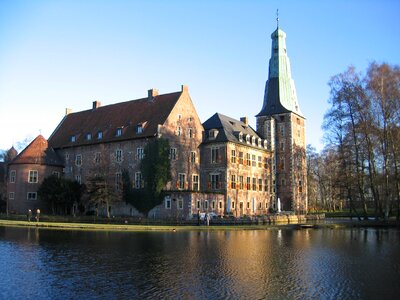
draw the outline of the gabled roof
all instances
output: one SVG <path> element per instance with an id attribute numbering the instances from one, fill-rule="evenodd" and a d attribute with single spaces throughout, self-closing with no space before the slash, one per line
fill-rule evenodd
<path id="1" fill-rule="evenodd" d="M 46 165 L 59 166 L 63 166 L 63 162 L 61 160 L 52 148 L 48 147 L 48 143 L 46 139 L 41 135 L 39 135 L 16 157 L 12 161 L 9 165 L 18 164 L 33 164 Z"/>
<path id="2" fill-rule="evenodd" d="M 158 124 L 163 125 L 167 118 L 180 97 L 183 91 L 160 95 L 156 95 L 150 99 L 146 98 L 109 105 L 66 115 L 60 124 L 50 137 L 49 144 L 55 149 L 83 145 L 149 137 L 156 136 L 158 129 Z M 144 130 L 140 133 L 137 132 L 137 126 L 141 125 Z M 119 128 L 122 134 L 118 137 L 116 133 Z M 100 131 L 103 137 L 99 140 L 97 136 Z M 75 138 L 75 142 L 70 141 L 73 135 Z M 91 139 L 86 138 L 88 134 L 91 134 Z"/>
<path id="3" fill-rule="evenodd" d="M 251 137 L 261 138 L 257 133 L 251 126 L 247 125 L 243 122 L 221 114 L 220 113 L 216 113 L 206 121 L 203 124 L 204 129 L 206 132 L 206 138 L 203 143 L 228 142 L 232 142 L 240 144 L 247 145 L 245 137 L 248 135 Z M 216 137 L 211 139 L 207 138 L 208 136 L 208 132 L 213 129 L 219 130 Z M 239 138 L 239 133 L 243 133 L 243 137 L 242 142 Z"/>

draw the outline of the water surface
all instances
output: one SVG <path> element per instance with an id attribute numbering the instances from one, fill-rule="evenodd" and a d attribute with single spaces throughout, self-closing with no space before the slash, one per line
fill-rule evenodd
<path id="1" fill-rule="evenodd" d="M 29 298 L 52 299 L 152 299 L 159 298 L 206 299 L 396 299 L 400 293 L 400 231 L 393 229 L 319 229 L 294 230 L 286 229 L 226 231 L 144 232 L 79 231 L 0 227 L 0 299 L 25 299 Z"/>

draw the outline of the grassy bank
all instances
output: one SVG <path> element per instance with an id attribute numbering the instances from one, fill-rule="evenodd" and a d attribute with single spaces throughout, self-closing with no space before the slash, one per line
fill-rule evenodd
<path id="1" fill-rule="evenodd" d="M 23 227 L 28 227 L 65 230 L 92 230 L 137 232 L 144 231 L 164 232 L 168 231 L 172 232 L 181 231 L 205 231 L 228 230 L 264 230 L 280 228 L 281 229 L 311 229 L 328 228 L 332 229 L 345 228 L 358 228 L 367 227 L 380 228 L 399 227 L 400 224 L 394 220 L 386 221 L 351 221 L 347 220 L 343 221 L 310 223 L 290 224 L 250 225 L 215 225 L 207 226 L 203 225 L 199 226 L 195 225 L 155 225 L 121 224 L 82 223 L 58 222 L 38 222 L 18 220 L 10 220 L 0 219 L 0 226 Z"/>

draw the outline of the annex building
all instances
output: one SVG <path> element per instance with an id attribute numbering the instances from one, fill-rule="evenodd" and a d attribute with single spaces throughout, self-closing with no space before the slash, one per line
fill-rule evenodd
<path id="1" fill-rule="evenodd" d="M 156 89 L 149 90 L 145 98 L 104 106 L 98 101 L 93 102 L 90 109 L 74 113 L 68 108 L 64 117 L 47 141 L 43 136 L 39 136 L 7 165 L 7 205 L 9 211 L 20 213 L 39 208 L 46 213 L 50 209 L 37 197 L 37 190 L 44 178 L 53 174 L 86 183 L 94 176 L 103 175 L 115 192 L 115 199 L 106 206 L 98 209 L 104 214 L 133 216 L 138 214 L 136 208 L 122 201 L 121 190 L 122 171 L 127 170 L 132 180 L 132 187 L 139 189 L 144 186 L 139 164 L 144 156 L 144 148 L 149 141 L 160 138 L 168 139 L 170 146 L 169 155 L 172 177 L 164 189 L 167 193 L 163 203 L 152 210 L 149 214 L 155 217 L 190 218 L 199 212 L 206 212 L 222 215 L 244 216 L 263 215 L 277 209 L 279 200 L 283 210 L 301 212 L 307 211 L 305 144 L 305 119 L 299 108 L 294 83 L 291 77 L 290 65 L 285 42 L 286 34 L 278 27 L 272 34 L 272 48 L 262 110 L 256 115 L 256 130 L 250 126 L 247 117 L 237 119 L 216 113 L 203 123 L 201 123 L 186 86 L 182 86 L 180 91 L 160 95 Z"/>

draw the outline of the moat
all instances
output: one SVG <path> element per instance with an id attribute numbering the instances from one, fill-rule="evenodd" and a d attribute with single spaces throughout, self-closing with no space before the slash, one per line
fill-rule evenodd
<path id="1" fill-rule="evenodd" d="M 163 298 L 202 299 L 396 299 L 400 293 L 400 231 L 396 229 L 361 228 L 331 229 L 327 228 L 294 230 L 276 228 L 264 230 L 151 232 L 122 232 L 55 230 L 32 228 L 0 227 L 0 299 L 25 299 L 29 298 L 50 299 L 155 299 Z"/>

